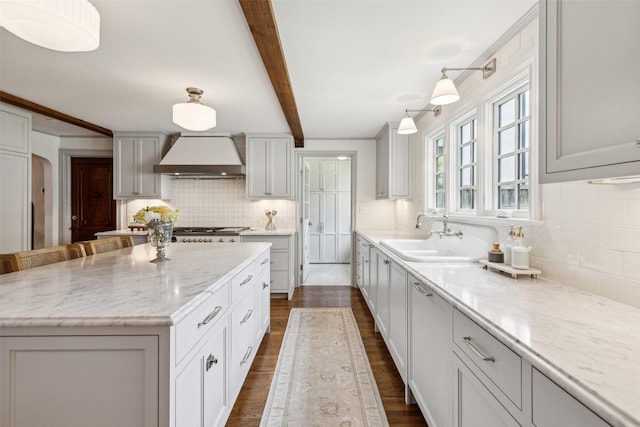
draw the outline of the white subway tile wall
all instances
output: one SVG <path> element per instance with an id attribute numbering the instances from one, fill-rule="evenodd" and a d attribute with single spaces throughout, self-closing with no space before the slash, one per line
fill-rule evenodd
<path id="1" fill-rule="evenodd" d="M 270 200 L 252 201 L 246 197 L 245 180 L 228 179 L 208 180 L 177 179 L 172 181 L 172 199 L 167 202 L 160 200 L 134 200 L 127 203 L 127 217 L 133 220 L 133 216 L 139 209 L 153 205 L 167 205 L 181 210 L 181 217 L 176 226 L 247 226 L 262 229 L 266 226 L 268 220 L 265 214 L 265 210 L 276 210 L 277 214 L 273 221 L 277 228 L 284 229 L 296 229 L 296 202 L 284 200 Z"/>
<path id="2" fill-rule="evenodd" d="M 543 215 L 544 226 L 529 228 L 528 244 L 534 246 L 531 253 L 532 264 L 543 271 L 543 277 L 586 290 L 640 308 L 640 184 L 612 185 L 596 185 L 583 182 L 566 183 L 542 185 Z"/>

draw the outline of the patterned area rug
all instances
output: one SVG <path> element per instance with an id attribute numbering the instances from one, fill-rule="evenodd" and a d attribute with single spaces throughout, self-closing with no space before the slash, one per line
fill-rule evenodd
<path id="1" fill-rule="evenodd" d="M 348 427 L 362 426 L 375 427 L 389 425 L 351 308 L 293 308 L 290 315 L 266 405 L 262 417 L 261 426 Z"/>

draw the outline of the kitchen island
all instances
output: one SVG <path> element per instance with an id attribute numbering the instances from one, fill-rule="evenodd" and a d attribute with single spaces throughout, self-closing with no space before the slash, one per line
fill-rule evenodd
<path id="1" fill-rule="evenodd" d="M 0 276 L 0 426 L 175 426 L 224 425 L 262 339 L 269 326 L 269 243 L 210 244 L 170 245 L 167 249 L 168 262 L 155 264 L 149 262 L 155 255 L 155 249 L 146 244 Z"/>

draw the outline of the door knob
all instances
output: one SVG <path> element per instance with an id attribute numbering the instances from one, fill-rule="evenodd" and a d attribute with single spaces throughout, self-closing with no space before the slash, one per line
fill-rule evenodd
<path id="1" fill-rule="evenodd" d="M 72 215 L 71 219 L 74 221 L 77 221 L 78 220 L 78 216 L 76 215 Z"/>

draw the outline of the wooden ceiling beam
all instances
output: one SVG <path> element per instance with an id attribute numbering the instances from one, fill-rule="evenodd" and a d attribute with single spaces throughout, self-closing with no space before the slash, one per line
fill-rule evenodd
<path id="1" fill-rule="evenodd" d="M 57 111 L 36 103 L 27 100 L 10 94 L 0 90 L 0 101 L 23 109 L 47 116 L 64 122 L 108 136 L 113 138 L 113 132 L 110 130 L 100 126 Z"/>
<path id="2" fill-rule="evenodd" d="M 294 139 L 296 147 L 304 147 L 304 136 L 283 52 L 271 1 L 267 0 L 239 0 L 242 9 L 261 57 Z"/>

